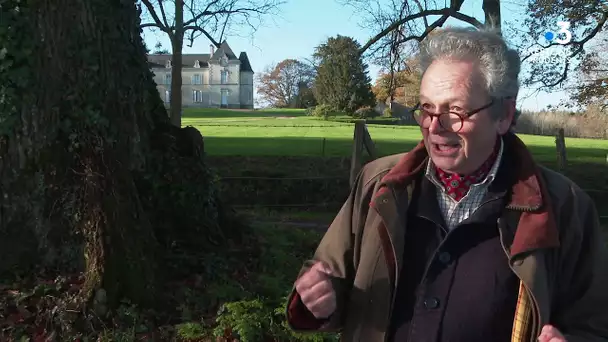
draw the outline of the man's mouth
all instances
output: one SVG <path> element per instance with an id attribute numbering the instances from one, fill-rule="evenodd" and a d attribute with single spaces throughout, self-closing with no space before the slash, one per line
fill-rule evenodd
<path id="1" fill-rule="evenodd" d="M 458 143 L 437 144 L 434 143 L 433 146 L 434 151 L 444 154 L 450 154 L 455 152 L 462 146 Z"/>

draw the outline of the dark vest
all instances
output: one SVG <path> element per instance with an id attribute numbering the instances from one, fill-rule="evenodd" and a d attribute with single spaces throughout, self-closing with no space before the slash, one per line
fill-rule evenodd
<path id="1" fill-rule="evenodd" d="M 418 177 L 407 216 L 404 263 L 401 272 L 389 329 L 389 341 L 400 342 L 477 342 L 510 342 L 518 293 L 519 281 L 510 268 L 499 238 L 498 219 L 502 217 L 513 181 L 508 172 L 509 158 L 505 149 L 498 173 L 480 207 L 466 220 L 450 231 L 446 225 L 438 205 L 435 186 L 422 174 Z"/>

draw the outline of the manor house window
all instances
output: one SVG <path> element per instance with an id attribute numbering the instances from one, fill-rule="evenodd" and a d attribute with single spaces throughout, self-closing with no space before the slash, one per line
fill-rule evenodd
<path id="1" fill-rule="evenodd" d="M 198 90 L 193 90 L 193 102 L 197 103 L 201 103 L 203 98 L 203 96 L 202 91 Z"/>
<path id="2" fill-rule="evenodd" d="M 192 78 L 192 84 L 197 85 L 203 84 L 202 83 L 202 78 L 200 74 L 194 74 Z"/>

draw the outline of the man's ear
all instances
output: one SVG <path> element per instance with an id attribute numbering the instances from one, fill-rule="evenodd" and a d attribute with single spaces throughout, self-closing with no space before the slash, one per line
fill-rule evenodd
<path id="1" fill-rule="evenodd" d="M 502 118 L 497 121 L 497 130 L 500 135 L 503 135 L 507 133 L 511 127 L 512 124 L 515 117 L 516 107 L 516 102 L 515 98 L 505 98 L 502 102 L 503 110 L 505 114 Z"/>

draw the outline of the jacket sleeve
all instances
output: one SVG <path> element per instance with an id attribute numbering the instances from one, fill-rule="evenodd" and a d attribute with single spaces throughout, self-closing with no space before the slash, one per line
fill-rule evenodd
<path id="1" fill-rule="evenodd" d="M 580 189 L 572 189 L 573 196 L 569 196 L 571 201 L 561 208 L 562 234 L 562 246 L 560 267 L 557 280 L 558 288 L 555 311 L 552 320 L 557 328 L 564 334 L 568 342 L 593 342 L 608 341 L 608 255 L 606 245 L 606 235 L 602 232 L 596 207 L 590 197 Z"/>
<path id="2" fill-rule="evenodd" d="M 372 192 L 367 189 L 362 175 L 366 172 L 362 171 L 357 178 L 355 184 L 348 198 L 326 232 L 315 252 L 313 260 L 306 261 L 299 273 L 298 278 L 307 271 L 317 261 L 325 261 L 336 275 L 332 279 L 332 283 L 337 299 L 337 309 L 328 319 L 319 320 L 306 308 L 294 287 L 288 299 L 287 312 L 287 320 L 291 329 L 302 332 L 311 331 L 336 332 L 341 331 L 344 315 L 347 311 L 346 307 L 353 284 L 356 269 L 355 252 L 359 247 L 361 234 L 369 206 L 369 197 L 365 192 Z"/>

